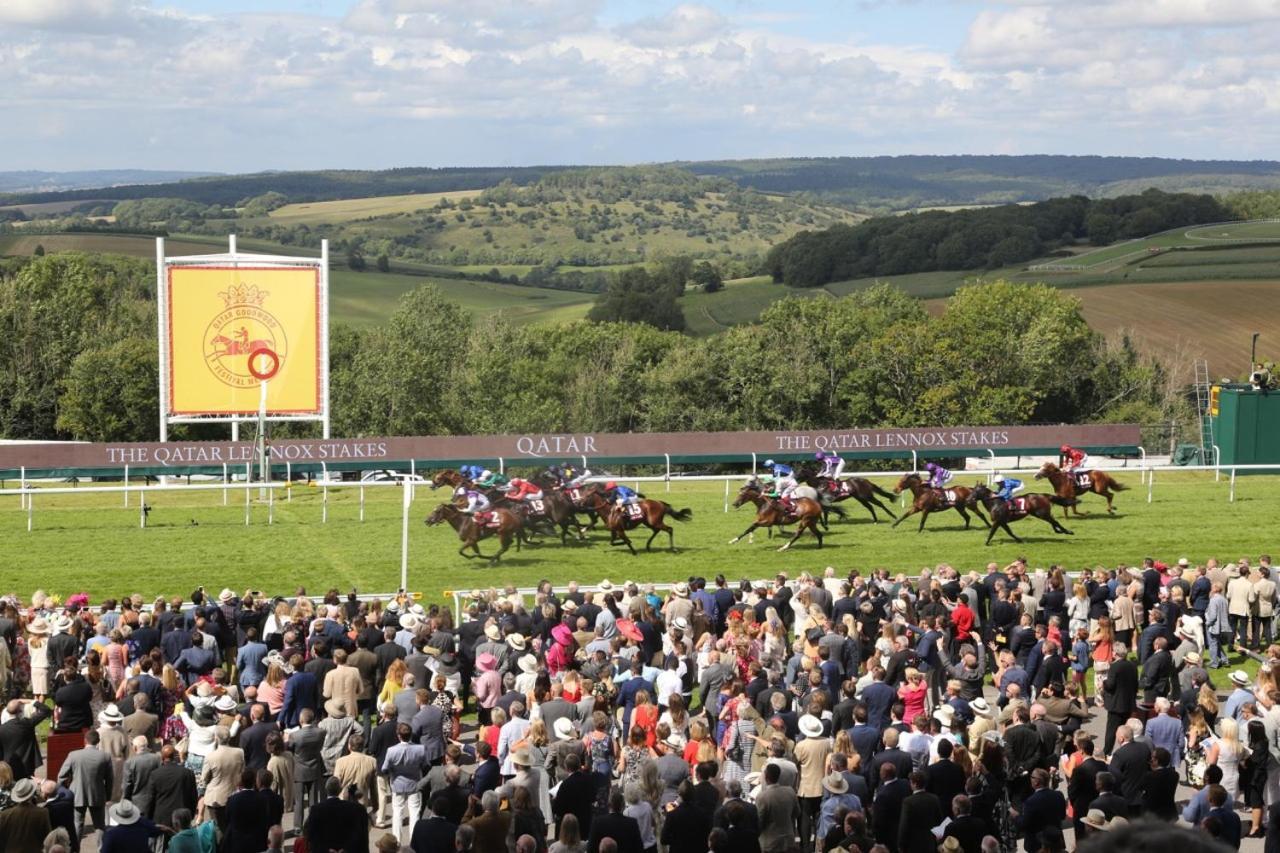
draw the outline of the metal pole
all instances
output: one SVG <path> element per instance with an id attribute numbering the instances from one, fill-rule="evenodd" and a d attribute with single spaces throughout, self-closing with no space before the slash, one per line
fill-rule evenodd
<path id="1" fill-rule="evenodd" d="M 1220 457 L 1220 449 L 1217 445 L 1213 445 L 1214 454 L 1215 476 L 1215 482 L 1220 481 L 1221 472 L 1220 467 L 1221 462 Z"/>
<path id="2" fill-rule="evenodd" d="M 126 464 L 124 468 L 123 490 L 124 502 L 124 507 L 128 508 L 128 497 L 129 475 L 129 466 Z"/>
<path id="3" fill-rule="evenodd" d="M 670 493 L 670 483 L 671 471 L 670 454 L 663 453 L 666 461 L 666 491 Z"/>
<path id="4" fill-rule="evenodd" d="M 505 474 L 505 461 L 503 457 L 498 457 L 499 465 L 499 474 Z"/>
<path id="5" fill-rule="evenodd" d="M 1235 499 L 1236 473 L 1234 466 L 1231 470 L 1230 479 L 1230 486 L 1229 501 L 1234 503 Z"/>
<path id="6" fill-rule="evenodd" d="M 362 482 L 359 491 L 359 519 L 361 523 L 365 520 L 365 488 Z"/>
<path id="7" fill-rule="evenodd" d="M 286 461 L 286 501 L 291 503 L 292 497 L 292 487 L 291 466 L 291 462 Z"/>
<path id="8" fill-rule="evenodd" d="M 27 498 L 26 506 L 28 514 L 27 525 L 27 531 L 32 533 L 33 525 L 33 519 L 34 497 L 33 495 L 28 495 Z"/>
<path id="9" fill-rule="evenodd" d="M 1149 474 L 1147 482 L 1148 488 L 1147 502 L 1151 504 L 1152 500 L 1154 479 L 1154 469 Z"/>
<path id="10" fill-rule="evenodd" d="M 328 486 L 327 464 L 322 462 L 322 523 L 327 523 Z"/>
<path id="11" fill-rule="evenodd" d="M 911 451 L 913 463 L 912 468 L 913 471 L 919 471 L 917 453 L 914 449 Z"/>
<path id="12" fill-rule="evenodd" d="M 231 422 L 231 442 L 239 442 L 239 420 L 234 418 Z"/>
<path id="13" fill-rule="evenodd" d="M 987 475 L 988 485 L 993 485 L 994 479 L 995 461 L 996 457 L 994 451 L 989 448 L 987 450 L 990 457 L 992 465 L 991 470 L 989 470 Z"/>
<path id="14" fill-rule="evenodd" d="M 228 505 L 228 495 L 227 484 L 229 480 L 228 466 L 227 463 L 223 463 L 223 504 L 224 506 Z"/>
<path id="15" fill-rule="evenodd" d="M 245 512 L 245 525 L 249 526 L 250 522 L 251 506 L 250 486 L 251 480 L 251 475 L 247 469 L 244 492 L 245 500 L 244 506 Z M 246 463 L 247 468 L 252 463 Z"/>
<path id="16" fill-rule="evenodd" d="M 273 524 L 274 508 L 274 489 L 269 488 L 267 489 L 268 515 L 268 523 L 269 525 Z"/>
<path id="17" fill-rule="evenodd" d="M 755 477 L 757 469 L 757 454 L 753 451 L 751 455 L 752 459 L 752 476 Z"/>
<path id="18" fill-rule="evenodd" d="M 329 360 L 330 356 L 329 339 L 329 293 L 330 289 L 329 272 L 329 239 L 323 239 L 321 243 L 321 263 L 320 272 L 321 294 L 320 317 L 321 347 L 322 395 L 323 408 L 322 437 L 327 440 L 331 438 L 330 391 Z"/>
<path id="19" fill-rule="evenodd" d="M 233 255 L 237 254 L 237 235 L 233 234 L 229 234 L 229 254 Z"/>
<path id="20" fill-rule="evenodd" d="M 729 478 L 726 477 L 724 483 L 725 490 L 724 493 L 724 512 L 727 513 L 729 509 L 729 499 L 730 483 Z"/>
<path id="21" fill-rule="evenodd" d="M 140 523 L 140 528 L 145 530 L 147 517 L 145 495 L 144 493 L 139 501 Z"/>
<path id="22" fill-rule="evenodd" d="M 20 508 L 25 509 L 28 501 L 28 497 L 25 492 L 27 487 L 25 479 L 25 465 L 20 468 L 20 487 L 23 491 L 20 495 Z"/>
<path id="23" fill-rule="evenodd" d="M 156 237 L 156 283 L 157 323 L 159 351 L 158 367 L 159 385 L 158 403 L 159 411 L 159 439 L 162 443 L 168 440 L 167 430 L 168 398 L 168 362 L 169 358 L 167 328 L 167 292 L 164 237 Z"/>
<path id="24" fill-rule="evenodd" d="M 409 514 L 412 497 L 410 492 L 407 488 L 403 490 L 402 509 L 402 534 L 401 577 L 400 587 L 407 590 L 409 537 Z"/>

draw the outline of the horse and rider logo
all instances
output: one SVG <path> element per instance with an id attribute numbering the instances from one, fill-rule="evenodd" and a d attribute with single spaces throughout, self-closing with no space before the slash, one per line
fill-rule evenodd
<path id="1" fill-rule="evenodd" d="M 235 284 L 218 293 L 224 302 L 224 309 L 214 316 L 206 329 L 204 359 L 212 374 L 225 384 L 235 388 L 255 388 L 268 372 L 273 374 L 284 362 L 287 355 L 287 339 L 281 322 L 264 307 L 270 293 L 254 285 Z M 255 360 L 263 363 L 256 366 Z"/>

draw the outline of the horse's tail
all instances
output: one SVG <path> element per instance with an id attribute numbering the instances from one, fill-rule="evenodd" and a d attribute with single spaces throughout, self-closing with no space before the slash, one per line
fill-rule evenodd
<path id="1" fill-rule="evenodd" d="M 667 514 L 679 521 L 684 522 L 692 519 L 693 514 L 691 508 L 685 508 L 678 510 L 674 509 L 670 504 L 663 502 L 663 506 Z"/>
<path id="2" fill-rule="evenodd" d="M 837 504 L 832 504 L 824 505 L 823 509 L 843 519 L 847 517 L 845 510 Z"/>
<path id="3" fill-rule="evenodd" d="M 1124 491 L 1129 489 L 1128 486 L 1112 478 L 1108 478 L 1110 481 L 1108 485 L 1113 491 Z"/>
<path id="4" fill-rule="evenodd" d="M 1077 505 L 1080 502 L 1074 497 L 1070 498 L 1062 497 L 1055 495 L 1049 496 L 1050 501 L 1053 505 L 1068 507 Z"/>
<path id="5" fill-rule="evenodd" d="M 875 494 L 886 498 L 893 499 L 897 497 L 894 494 L 871 481 L 867 480 L 868 484 Z"/>

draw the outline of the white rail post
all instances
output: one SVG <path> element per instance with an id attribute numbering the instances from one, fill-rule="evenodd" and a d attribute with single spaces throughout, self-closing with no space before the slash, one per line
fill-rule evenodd
<path id="1" fill-rule="evenodd" d="M 268 486 L 266 490 L 267 491 L 268 511 L 268 525 L 273 525 L 274 507 L 274 488 Z"/>
<path id="2" fill-rule="evenodd" d="M 291 503 L 293 490 L 292 487 L 291 466 L 291 462 L 286 461 L 286 501 Z"/>
<path id="3" fill-rule="evenodd" d="M 251 476 L 250 467 L 251 463 L 246 463 L 246 480 L 244 486 L 244 492 L 245 500 L 244 504 L 245 514 L 245 525 L 249 527 L 251 518 Z"/>
<path id="4" fill-rule="evenodd" d="M 991 460 L 991 468 L 988 472 L 987 476 L 988 486 L 994 485 L 995 461 L 996 457 L 994 451 L 989 448 L 987 450 Z"/>
<path id="5" fill-rule="evenodd" d="M 322 523 L 327 523 L 328 497 L 328 481 L 327 464 L 322 461 Z"/>
<path id="6" fill-rule="evenodd" d="M 365 487 L 362 481 L 359 490 L 359 518 L 360 522 L 364 522 L 365 518 Z"/>
<path id="7" fill-rule="evenodd" d="M 228 491 L 227 486 L 229 479 L 228 464 L 223 462 L 223 488 L 222 492 L 223 496 L 223 504 L 224 506 L 228 505 Z"/>
<path id="8" fill-rule="evenodd" d="M 1147 474 L 1146 470 L 1147 464 L 1147 455 L 1144 447 L 1140 446 L 1139 445 L 1138 450 L 1140 454 L 1140 463 L 1141 467 L 1140 472 L 1140 483 L 1145 483 Z"/>
<path id="9" fill-rule="evenodd" d="M 757 454 L 753 451 L 751 455 L 752 459 L 752 474 L 753 478 L 757 475 Z"/>
<path id="10" fill-rule="evenodd" d="M 505 474 L 505 461 L 503 457 L 498 457 L 499 467 L 499 474 Z"/>
<path id="11" fill-rule="evenodd" d="M 403 490 L 402 505 L 402 538 L 401 569 L 401 588 L 407 590 L 409 535 L 409 515 L 412 499 L 411 493 L 407 488 Z"/>
<path id="12" fill-rule="evenodd" d="M 129 504 L 129 495 L 128 491 L 129 485 L 129 467 L 127 463 L 124 468 L 123 490 L 124 502 L 124 507 L 127 508 Z"/>
<path id="13" fill-rule="evenodd" d="M 140 495 L 139 507 L 140 521 L 140 528 L 145 530 L 146 526 L 147 514 L 145 493 Z"/>
<path id="14" fill-rule="evenodd" d="M 1151 504 L 1152 500 L 1154 479 L 1154 469 L 1149 474 L 1147 481 L 1148 489 L 1147 502 Z"/>
<path id="15" fill-rule="evenodd" d="M 670 493 L 670 483 L 671 471 L 670 454 L 663 453 L 666 461 L 666 472 L 665 476 L 666 484 L 666 491 Z"/>
<path id="16" fill-rule="evenodd" d="M 27 495 L 26 505 L 28 517 L 27 522 L 27 531 L 32 533 L 33 525 L 33 518 L 34 496 L 30 494 Z"/>
<path id="17" fill-rule="evenodd" d="M 27 487 L 25 479 L 25 466 L 20 466 L 20 489 L 22 490 L 20 493 L 20 509 L 25 509 L 28 501 L 28 497 L 25 491 Z"/>
<path id="18" fill-rule="evenodd" d="M 727 513 L 729 509 L 729 502 L 730 480 L 726 476 L 724 483 L 724 512 Z"/>
<path id="19" fill-rule="evenodd" d="M 1215 477 L 1215 482 L 1219 482 L 1221 474 L 1220 465 L 1220 449 L 1217 445 L 1213 445 L 1214 455 Z"/>
<path id="20" fill-rule="evenodd" d="M 1236 468 L 1232 467 L 1230 477 L 1230 483 L 1229 502 L 1235 502 L 1236 471 Z"/>

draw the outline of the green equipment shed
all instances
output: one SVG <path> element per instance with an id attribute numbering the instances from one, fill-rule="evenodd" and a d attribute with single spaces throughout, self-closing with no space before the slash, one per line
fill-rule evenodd
<path id="1" fill-rule="evenodd" d="M 1213 436 L 1220 452 L 1219 465 L 1280 464 L 1280 392 L 1268 392 L 1245 386 L 1216 386 L 1211 396 L 1210 415 L 1213 420 Z"/>

